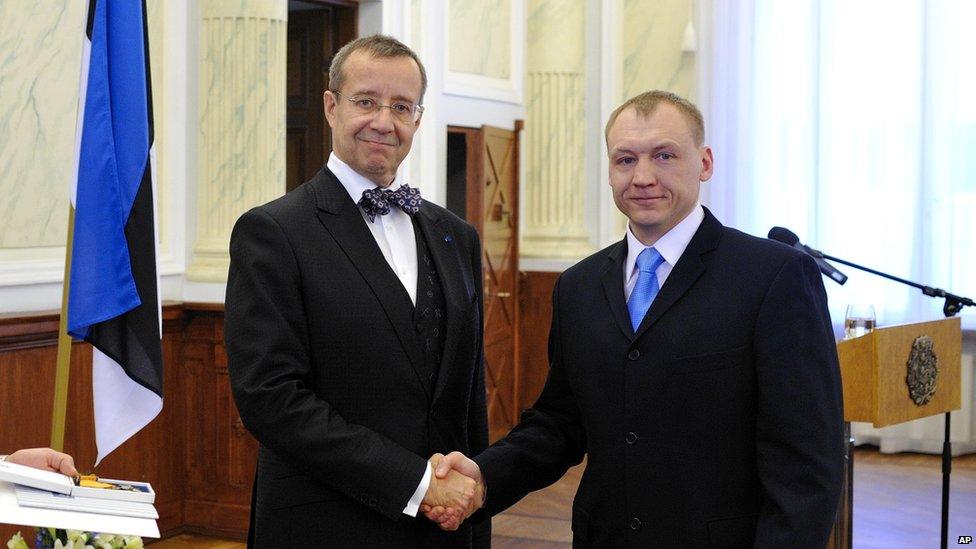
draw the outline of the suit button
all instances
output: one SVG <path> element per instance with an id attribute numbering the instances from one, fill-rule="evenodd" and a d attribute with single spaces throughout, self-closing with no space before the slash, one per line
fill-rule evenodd
<path id="1" fill-rule="evenodd" d="M 625 440 L 628 445 L 632 445 L 636 442 L 638 438 L 635 432 L 628 432 L 625 436 Z"/>
<path id="2" fill-rule="evenodd" d="M 415 327 L 417 332 L 420 333 L 423 331 L 423 326 L 421 323 L 417 323 Z"/>
<path id="3" fill-rule="evenodd" d="M 630 360 L 633 361 L 637 360 L 640 356 L 640 353 L 638 349 L 632 349 L 627 355 Z"/>
<path id="4" fill-rule="evenodd" d="M 641 521 L 637 518 L 635 517 L 630 520 L 629 526 L 632 530 L 636 531 L 640 529 L 642 525 Z"/>

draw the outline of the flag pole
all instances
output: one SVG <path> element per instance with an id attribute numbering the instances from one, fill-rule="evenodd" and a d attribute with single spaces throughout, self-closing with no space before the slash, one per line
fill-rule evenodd
<path id="1" fill-rule="evenodd" d="M 58 451 L 63 452 L 66 417 L 68 383 L 70 370 L 70 361 L 72 346 L 72 337 L 68 334 L 67 319 L 74 226 L 75 208 L 69 204 L 69 212 L 61 309 L 59 323 L 57 364 L 55 379 L 50 447 Z"/>

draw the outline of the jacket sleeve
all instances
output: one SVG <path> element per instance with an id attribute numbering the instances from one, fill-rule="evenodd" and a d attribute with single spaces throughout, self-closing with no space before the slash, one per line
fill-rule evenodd
<path id="1" fill-rule="evenodd" d="M 307 382 L 314 377 L 311 363 L 307 321 L 302 300 L 302 281 L 294 248 L 278 222 L 263 209 L 254 209 L 240 217 L 233 231 L 230 247 L 231 260 L 225 300 L 225 340 L 231 386 L 243 423 L 262 445 L 292 463 L 301 465 L 318 481 L 395 520 L 399 518 L 425 470 L 426 460 L 371 429 L 348 422 L 312 391 Z"/>
<path id="2" fill-rule="evenodd" d="M 479 311 L 479 328 L 477 336 L 478 341 L 475 364 L 472 374 L 470 398 L 467 417 L 469 423 L 467 427 L 469 454 L 474 455 L 480 453 L 488 446 L 488 431 L 486 381 L 486 363 L 484 353 L 484 319 L 482 257 L 482 252 L 477 233 L 473 228 L 469 227 L 471 246 L 471 265 Z"/>
<path id="3" fill-rule="evenodd" d="M 488 515 L 494 515 L 504 510 L 532 491 L 546 487 L 560 479 L 570 467 L 581 462 L 586 449 L 586 438 L 577 403 L 564 370 L 560 344 L 559 281 L 557 282 L 553 295 L 553 313 L 549 339 L 550 370 L 542 393 L 532 408 L 524 412 L 520 423 L 507 435 L 474 459 L 481 469 L 487 488 L 485 510 Z"/>
<path id="4" fill-rule="evenodd" d="M 843 472 L 842 399 L 838 360 L 823 283 L 817 267 L 807 255 L 797 255 L 785 263 L 768 290 L 760 309 L 753 338 L 757 380 L 758 402 L 756 431 L 757 467 L 763 496 L 755 539 L 755 547 L 824 547 L 839 503 Z"/>
<path id="5" fill-rule="evenodd" d="M 488 431 L 486 380 L 486 362 L 484 354 L 484 314 L 482 260 L 482 251 L 477 232 L 473 227 L 468 227 L 471 252 L 470 260 L 479 310 L 479 329 L 477 334 L 478 342 L 475 363 L 472 374 L 470 397 L 467 413 L 468 456 L 478 455 L 488 447 Z M 470 520 L 473 524 L 472 538 L 472 548 L 489 548 L 491 544 L 491 530 L 490 521 L 484 520 L 485 514 L 480 512 Z"/>

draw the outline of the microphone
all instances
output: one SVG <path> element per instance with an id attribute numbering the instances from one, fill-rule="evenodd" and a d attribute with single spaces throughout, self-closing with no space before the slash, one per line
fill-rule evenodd
<path id="1" fill-rule="evenodd" d="M 799 242 L 799 237 L 790 230 L 783 227 L 776 226 L 771 229 L 768 234 L 768 238 L 780 242 L 797 249 L 813 257 L 822 273 L 841 285 L 847 281 L 848 277 L 825 260 L 822 253 L 818 250 L 809 247 Z"/>

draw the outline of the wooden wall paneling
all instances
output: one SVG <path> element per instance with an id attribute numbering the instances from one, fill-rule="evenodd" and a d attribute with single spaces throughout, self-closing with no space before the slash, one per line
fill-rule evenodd
<path id="1" fill-rule="evenodd" d="M 209 311 L 196 311 L 191 313 L 185 336 L 185 350 L 184 365 L 187 383 L 186 463 L 187 473 L 186 524 L 188 529 L 238 538 L 246 536 L 249 517 L 249 506 L 257 453 L 257 443 L 243 427 L 232 398 L 227 373 L 226 355 L 223 346 L 223 312 Z"/>
<path id="2" fill-rule="evenodd" d="M 162 410 L 157 418 L 105 458 L 95 471 L 101 476 L 150 482 L 157 494 L 155 505 L 160 515 L 158 523 L 161 532 L 177 531 L 183 524 L 184 481 L 181 450 L 184 446 L 183 433 L 178 427 L 186 422 L 182 394 L 182 380 L 178 370 L 182 349 L 182 330 L 183 316 L 181 308 L 175 307 L 164 311 L 163 338 L 164 379 L 163 388 L 164 402 Z M 91 347 L 86 344 L 86 362 L 77 375 L 73 367 L 68 409 L 69 427 L 66 433 L 66 449 L 71 453 L 69 441 L 75 440 L 75 447 L 86 449 L 76 454 L 82 467 L 93 465 L 95 457 L 93 414 L 91 402 Z"/>
<path id="3" fill-rule="evenodd" d="M 24 447 L 48 446 L 50 442 L 51 413 L 56 355 L 57 312 L 36 315 L 8 316 L 0 321 L 0 450 L 5 452 Z M 181 383 L 178 375 L 172 375 L 172 365 L 179 362 L 182 334 L 182 310 L 178 305 L 164 308 L 164 330 L 163 347 L 164 359 L 170 367 L 164 375 L 164 406 L 160 416 L 108 456 L 94 472 L 102 476 L 151 482 L 157 493 L 156 507 L 160 513 L 159 528 L 163 531 L 178 529 L 183 522 L 182 511 L 183 490 L 179 450 L 183 443 L 177 425 L 182 424 Z M 78 467 L 82 472 L 92 471 L 96 454 L 91 389 L 91 345 L 76 341 L 72 347 L 65 442 L 65 451 L 74 456 Z M 27 534 L 27 529 L 4 526 L 0 531 L 3 541 L 18 529 Z"/>
<path id="4" fill-rule="evenodd" d="M 531 407 L 542 391 L 548 372 L 548 338 L 551 321 L 552 307 L 552 294 L 557 278 L 562 273 L 550 272 L 521 271 L 519 275 L 520 289 L 519 310 L 519 375 L 518 380 L 519 412 Z"/>
<path id="5" fill-rule="evenodd" d="M 49 445 L 56 357 L 56 347 L 58 315 L 44 314 L 22 316 L 6 315 L 0 318 L 0 453 L 9 453 L 17 449 Z M 17 525 L 0 525 L 0 546 L 5 547 L 6 540 L 18 530 L 26 536 L 32 535 L 30 530 Z"/>

